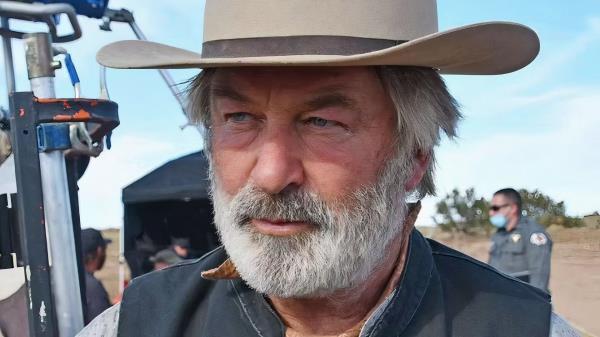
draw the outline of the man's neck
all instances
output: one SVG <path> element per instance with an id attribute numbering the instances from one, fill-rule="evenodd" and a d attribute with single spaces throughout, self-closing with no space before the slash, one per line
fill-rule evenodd
<path id="1" fill-rule="evenodd" d="M 85 264 L 84 267 L 87 273 L 93 275 L 96 270 L 96 264 L 92 261 Z"/>
<path id="2" fill-rule="evenodd" d="M 512 231 L 517 228 L 518 224 L 520 220 L 520 217 L 517 216 L 510 220 L 511 221 L 507 224 L 506 228 L 508 232 Z"/>
<path id="3" fill-rule="evenodd" d="M 403 240 L 394 239 L 389 245 L 386 256 L 380 266 L 374 270 L 369 278 L 362 284 L 352 289 L 341 290 L 325 297 L 313 298 L 281 298 L 270 296 L 269 301 L 280 316 L 286 326 L 302 335 L 309 335 L 323 336 L 340 334 L 354 327 L 364 319 L 380 302 L 387 292 L 391 292 L 389 281 L 402 271 L 406 257 L 410 231 L 403 230 L 399 235 Z M 395 287 L 395 283 L 391 288 Z"/>

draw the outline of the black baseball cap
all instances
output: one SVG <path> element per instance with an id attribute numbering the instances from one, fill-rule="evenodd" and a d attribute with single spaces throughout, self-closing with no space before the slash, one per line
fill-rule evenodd
<path id="1" fill-rule="evenodd" d="M 188 248 L 189 249 L 191 247 L 189 238 L 173 238 L 171 239 L 172 245 L 176 245 L 180 246 L 184 248 Z"/>
<path id="2" fill-rule="evenodd" d="M 154 263 L 165 263 L 169 265 L 173 265 L 184 260 L 180 257 L 173 251 L 169 249 L 165 249 L 160 251 L 153 256 L 150 257 L 149 260 Z"/>
<path id="3" fill-rule="evenodd" d="M 92 228 L 88 228 L 81 230 L 81 244 L 83 256 L 85 256 L 91 253 L 95 252 L 98 247 L 107 247 L 105 246 L 113 241 L 109 239 L 105 239 L 102 235 L 101 232 Z"/>

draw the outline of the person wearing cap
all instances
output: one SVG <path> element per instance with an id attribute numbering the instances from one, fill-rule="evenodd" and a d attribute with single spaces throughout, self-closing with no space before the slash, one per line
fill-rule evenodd
<path id="1" fill-rule="evenodd" d="M 100 231 L 90 228 L 81 230 L 82 259 L 84 264 L 85 273 L 86 301 L 86 307 L 84 320 L 86 324 L 90 322 L 96 317 L 111 306 L 107 292 L 102 284 L 94 275 L 95 272 L 103 268 L 106 258 L 106 250 L 107 244 L 113 242 L 109 239 L 104 239 Z"/>
<path id="2" fill-rule="evenodd" d="M 172 241 L 171 247 L 172 251 L 178 256 L 182 259 L 186 259 L 190 258 L 190 240 L 187 238 L 172 238 L 171 243 Z"/>
<path id="3" fill-rule="evenodd" d="M 489 211 L 490 221 L 497 229 L 496 233 L 491 237 L 492 245 L 490 249 L 489 264 L 497 269 L 543 290 L 548 292 L 552 244 L 552 240 L 543 227 L 530 218 L 522 215 L 522 203 L 520 194 L 513 188 L 505 188 L 494 193 Z"/>
<path id="4" fill-rule="evenodd" d="M 501 74 L 521 69 L 533 60 L 540 49 L 537 34 L 523 25 L 503 22 L 481 23 L 438 33 L 435 0 L 337 0 L 319 1 L 297 0 L 276 1 L 206 0 L 203 38 L 202 54 L 151 42 L 123 41 L 103 47 L 96 57 L 102 65 L 119 68 L 200 68 L 204 69 L 191 83 L 188 99 L 190 119 L 204 127 L 205 152 L 210 162 L 210 180 L 215 223 L 223 245 L 199 259 L 134 279 L 124 294 L 123 302 L 107 311 L 82 336 L 306 336 L 550 336 L 566 336 L 570 329 L 553 316 L 549 294 L 499 273 L 495 269 L 422 236 L 413 226 L 421 204 L 407 202 L 435 193 L 433 174 L 435 148 L 443 134 L 453 138 L 460 115 L 457 104 L 447 89 L 440 74 Z"/>
<path id="5" fill-rule="evenodd" d="M 165 249 L 158 252 L 153 256 L 150 257 L 150 261 L 154 264 L 154 270 L 161 270 L 170 266 L 178 263 L 184 260 L 171 249 Z"/>

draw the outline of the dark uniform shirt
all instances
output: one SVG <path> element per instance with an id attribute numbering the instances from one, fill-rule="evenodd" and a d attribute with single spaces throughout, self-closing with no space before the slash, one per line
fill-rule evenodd
<path id="1" fill-rule="evenodd" d="M 522 217 L 514 230 L 508 231 L 504 228 L 498 230 L 492 237 L 492 245 L 490 252 L 489 264 L 494 267 L 507 274 L 527 282 L 543 290 L 548 291 L 548 285 L 550 270 L 550 260 L 552 245 L 551 239 L 542 227 L 534 221 L 526 217 Z"/>
<path id="2" fill-rule="evenodd" d="M 93 319 L 111 306 L 107 293 L 105 289 L 99 280 L 94 277 L 91 273 L 85 272 L 86 290 L 86 309 L 85 322 L 86 324 L 92 321 Z"/>

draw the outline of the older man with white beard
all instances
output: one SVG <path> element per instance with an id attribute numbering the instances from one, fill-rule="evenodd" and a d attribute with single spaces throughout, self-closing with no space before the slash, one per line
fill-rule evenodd
<path id="1" fill-rule="evenodd" d="M 192 97 L 202 98 L 206 86 L 214 107 L 212 117 L 210 111 L 196 111 L 211 129 L 206 138 L 211 164 L 211 182 L 215 213 L 215 222 L 228 253 L 244 280 L 259 292 L 282 298 L 295 298 L 319 295 L 327 296 L 338 290 L 372 287 L 373 270 L 380 266 L 381 281 L 385 280 L 394 266 L 399 254 L 402 224 L 406 214 L 405 190 L 397 187 L 410 184 L 409 189 L 413 190 L 428 165 L 429 157 L 423 154 L 415 161 L 398 138 L 394 126 L 394 105 L 387 97 L 379 76 L 389 80 L 399 74 L 412 77 L 427 76 L 422 70 L 322 69 L 257 69 L 205 71 L 192 85 Z M 459 116 L 449 95 L 439 98 L 448 104 L 447 124 L 454 125 Z M 262 115 L 238 111 L 259 111 L 240 101 L 241 96 L 252 99 Z M 435 76 L 432 81 L 441 93 L 445 93 L 443 83 Z M 428 136 L 415 133 L 415 138 Z M 406 88 L 392 88 L 401 91 Z"/>
<path id="2" fill-rule="evenodd" d="M 208 0 L 206 5 L 205 36 L 202 55 L 154 43 L 120 42 L 104 47 L 97 56 L 102 64 L 123 68 L 199 67 L 204 69 L 191 83 L 189 92 L 190 118 L 205 128 L 205 151 L 209 158 L 215 221 L 224 246 L 195 261 L 181 264 L 135 279 L 125 293 L 122 304 L 104 313 L 80 336 L 346 336 L 568 336 L 573 332 L 551 313 L 550 295 L 500 273 L 487 266 L 422 236 L 413 226 L 421 204 L 407 202 L 433 193 L 434 147 L 439 143 L 441 132 L 453 138 L 460 114 L 439 73 L 494 74 L 517 70 L 534 59 L 539 47 L 536 34 L 524 26 L 510 23 L 488 23 L 437 33 L 435 2 L 422 0 L 266 1 Z"/>

